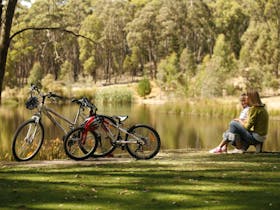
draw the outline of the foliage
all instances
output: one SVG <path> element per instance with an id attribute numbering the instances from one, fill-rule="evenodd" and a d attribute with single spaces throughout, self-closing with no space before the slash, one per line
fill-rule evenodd
<path id="1" fill-rule="evenodd" d="M 150 94 L 152 89 L 151 86 L 150 82 L 147 78 L 143 78 L 145 79 L 140 80 L 137 87 L 137 91 L 140 96 L 144 97 L 149 94 Z"/>
<path id="2" fill-rule="evenodd" d="M 54 92 L 54 93 L 62 95 L 63 91 L 63 85 L 61 83 L 54 80 L 54 76 L 51 74 L 47 74 L 42 80 L 42 85 L 43 91 L 48 92 Z"/>
<path id="3" fill-rule="evenodd" d="M 41 66 L 39 62 L 35 62 L 30 72 L 30 74 L 28 78 L 28 82 L 29 86 L 31 84 L 36 84 L 37 86 L 41 86 L 41 81 L 43 77 L 43 72 Z"/>
<path id="4" fill-rule="evenodd" d="M 158 81 L 160 85 L 164 90 L 168 91 L 172 91 L 177 89 L 178 87 L 178 80 L 181 74 L 179 68 L 179 62 L 176 53 L 173 53 L 160 61 L 158 68 L 158 73 L 157 75 Z"/>
<path id="5" fill-rule="evenodd" d="M 73 65 L 68 61 L 65 61 L 62 65 L 60 70 L 59 79 L 66 83 L 73 83 L 74 81 L 73 69 Z"/>
<path id="6" fill-rule="evenodd" d="M 6 69 L 4 86 L 15 87 L 24 87 L 35 63 L 39 62 L 42 69 L 43 78 L 48 74 L 54 75 L 54 81 L 63 79 L 62 73 L 68 69 L 68 82 L 76 82 L 79 76 L 91 76 L 96 83 L 102 80 L 107 84 L 123 82 L 120 78 L 126 77 L 132 81 L 137 77 L 145 75 L 149 78 L 158 80 L 163 90 L 178 92 L 183 91 L 189 95 L 208 96 L 215 95 L 220 96 L 223 88 L 232 91 L 235 87 L 231 82 L 230 78 L 236 79 L 241 76 L 247 86 L 258 86 L 263 90 L 270 88 L 278 90 L 280 62 L 280 18 L 279 14 L 280 6 L 278 0 L 227 0 L 206 1 L 176 0 L 141 0 L 125 1 L 97 0 L 93 1 L 87 0 L 79 2 L 73 0 L 65 1 L 58 0 L 50 1 L 39 0 L 32 3 L 30 7 L 18 4 L 13 24 L 12 33 L 27 27 L 59 27 L 64 29 L 71 30 L 73 34 L 51 30 L 28 30 L 14 37 L 10 45 Z M 166 73 L 173 68 L 172 75 Z M 77 38 L 74 34 L 85 36 Z"/>
<path id="7" fill-rule="evenodd" d="M 205 97 L 217 96 L 221 96 L 223 94 L 223 90 L 226 90 L 226 80 L 231 78 L 235 74 L 233 74 L 236 67 L 234 56 L 231 52 L 229 45 L 225 40 L 225 36 L 222 34 L 218 36 L 214 49 L 213 57 L 205 57 L 204 61 L 200 66 L 199 72 L 196 77 L 197 82 L 194 83 L 195 87 L 192 87 L 192 89 L 197 89 L 194 94 L 200 94 Z"/>
<path id="8" fill-rule="evenodd" d="M 234 0 L 230 0 L 226 1 L 222 0 L 218 0 L 211 4 L 213 11 L 214 20 L 218 31 L 218 33 L 223 33 L 225 36 L 226 42 L 227 40 L 230 44 L 230 48 L 232 52 L 234 52 L 235 56 L 238 57 L 240 52 L 241 46 L 241 37 L 242 35 L 246 30 L 248 26 L 249 18 L 245 13 L 245 12 L 242 7 L 242 6 L 238 1 Z"/>

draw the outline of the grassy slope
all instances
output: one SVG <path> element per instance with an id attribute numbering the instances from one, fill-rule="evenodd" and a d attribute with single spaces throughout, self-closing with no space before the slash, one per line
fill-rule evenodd
<path id="1" fill-rule="evenodd" d="M 80 162 L 67 161 L 57 162 L 53 161 L 41 165 L 31 161 L 26 164 L 0 163 L 0 209 L 122 209 L 126 210 L 135 209 L 159 209 L 163 210 L 178 209 L 278 209 L 280 205 L 280 170 L 279 153 L 246 154 L 226 155 L 212 155 L 205 152 L 178 151 L 174 152 L 170 151 L 160 154 L 152 160 L 146 161 L 136 161 L 132 159 L 118 159 L 92 160 Z"/>

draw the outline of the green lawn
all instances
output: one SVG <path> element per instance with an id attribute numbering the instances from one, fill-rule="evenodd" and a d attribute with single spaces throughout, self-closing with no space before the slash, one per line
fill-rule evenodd
<path id="1" fill-rule="evenodd" d="M 280 209 L 280 153 L 268 153 L 256 154 L 252 153 L 242 154 L 214 155 L 203 152 L 181 151 L 160 153 L 156 158 L 146 161 L 137 161 L 131 158 L 119 159 L 112 158 L 108 159 L 89 160 L 81 162 L 76 162 L 68 160 L 64 164 L 51 161 L 46 164 L 38 165 L 36 161 L 31 161 L 26 164 L 0 163 L 0 209 L 98 209 L 102 210 L 113 209 L 135 210 L 158 209 L 164 210 L 177 209 L 267 209 Z"/>

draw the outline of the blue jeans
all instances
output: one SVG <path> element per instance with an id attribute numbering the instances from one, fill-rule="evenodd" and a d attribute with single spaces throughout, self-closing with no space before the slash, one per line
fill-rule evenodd
<path id="1" fill-rule="evenodd" d="M 259 142 L 255 140 L 251 132 L 250 132 L 242 126 L 239 122 L 235 121 L 231 121 L 229 127 L 229 131 L 232 133 L 236 134 L 240 136 L 241 143 L 244 150 L 247 150 L 250 145 L 255 145 L 259 143 Z"/>

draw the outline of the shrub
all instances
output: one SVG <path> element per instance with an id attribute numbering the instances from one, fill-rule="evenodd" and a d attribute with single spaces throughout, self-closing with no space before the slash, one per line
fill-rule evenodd
<path id="1" fill-rule="evenodd" d="M 143 78 L 145 79 L 140 80 L 137 87 L 137 91 L 140 96 L 144 97 L 149 94 L 151 93 L 151 86 L 150 82 L 147 78 Z"/>
<path id="2" fill-rule="evenodd" d="M 30 72 L 30 74 L 28 78 L 28 83 L 31 84 L 31 83 L 35 84 L 39 86 L 41 85 L 40 81 L 42 80 L 43 76 L 43 71 L 41 66 L 39 62 L 35 62 Z"/>
<path id="3" fill-rule="evenodd" d="M 126 88 L 119 88 L 113 87 L 115 88 L 109 87 L 107 88 L 103 88 L 97 91 L 96 94 L 96 98 L 95 96 L 96 101 L 103 103 L 125 104 L 130 104 L 132 101 L 132 91 L 131 91 Z"/>
<path id="4" fill-rule="evenodd" d="M 58 81 L 55 81 L 53 75 L 49 74 L 48 74 L 42 79 L 41 84 L 42 82 L 42 87 L 43 91 L 48 92 L 53 92 L 57 94 L 62 95 L 63 93 L 63 89 L 64 85 Z"/>

